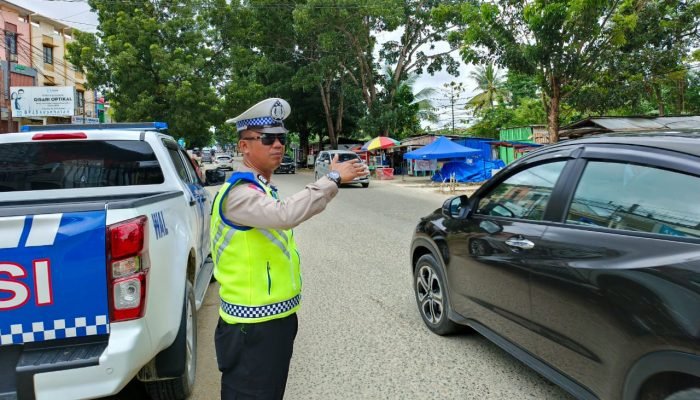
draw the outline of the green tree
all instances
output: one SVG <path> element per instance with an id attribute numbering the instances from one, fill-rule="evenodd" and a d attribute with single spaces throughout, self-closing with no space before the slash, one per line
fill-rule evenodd
<path id="1" fill-rule="evenodd" d="M 615 55 L 586 84 L 582 85 L 580 92 L 572 96 L 571 103 L 577 108 L 594 114 L 651 115 L 682 114 L 687 111 L 686 93 L 689 88 L 688 62 L 692 59 L 689 55 L 691 49 L 700 45 L 700 1 L 682 2 L 667 0 L 644 1 L 637 5 L 638 19 L 629 36 L 627 43 L 618 49 Z"/>
<path id="2" fill-rule="evenodd" d="M 387 134 L 392 125 L 391 120 L 400 112 L 392 106 L 400 89 L 400 83 L 413 73 L 434 72 L 446 67 L 449 73 L 457 74 L 458 63 L 451 54 L 456 50 L 456 46 L 446 51 L 429 54 L 423 50 L 424 46 L 434 50 L 434 43 L 446 38 L 447 32 L 454 24 L 454 18 L 445 18 L 438 22 L 431 19 L 432 10 L 441 5 L 449 4 L 453 6 L 459 2 L 455 0 L 361 0 L 310 0 L 302 5 L 298 5 L 295 14 L 295 23 L 299 30 L 318 38 L 322 45 L 322 49 L 336 58 L 337 63 L 329 66 L 339 66 L 343 70 L 334 75 L 338 80 L 341 75 L 345 83 L 350 83 L 360 90 L 367 110 L 362 125 L 366 131 Z M 374 52 L 377 43 L 376 35 L 400 30 L 401 38 L 383 43 L 377 57 Z M 379 64 L 390 65 L 393 80 L 387 81 L 379 71 Z"/>
<path id="3" fill-rule="evenodd" d="M 619 58 L 623 60 L 621 75 L 625 80 L 640 80 L 644 83 L 646 91 L 657 105 L 657 115 L 662 116 L 667 115 L 667 108 L 673 109 L 678 114 L 683 113 L 685 108 L 685 96 L 687 80 L 687 74 L 685 62 L 692 48 L 700 45 L 700 1 L 651 0 L 639 4 L 638 11 L 639 18 L 631 34 L 627 44 L 620 49 Z"/>
<path id="4" fill-rule="evenodd" d="M 453 40 L 460 36 L 463 42 L 462 55 L 465 61 L 477 63 L 493 62 L 514 72 L 535 76 L 540 87 L 542 99 L 548 118 L 548 127 L 551 143 L 558 140 L 561 102 L 567 99 L 626 43 L 625 33 L 634 27 L 637 21 L 637 13 L 634 7 L 635 0 L 617 1 L 587 0 L 563 0 L 520 2 L 505 0 L 466 2 L 460 6 L 463 21 L 469 25 L 460 35 L 453 35 Z M 441 16 L 445 11 L 441 10 L 437 16 Z"/>
<path id="5" fill-rule="evenodd" d="M 202 0 L 196 0 L 184 3 L 176 0 L 134 0 L 127 2 L 117 2 L 109 0 L 89 0 L 89 5 L 98 14 L 99 24 L 97 33 L 76 33 L 74 41 L 67 46 L 69 61 L 87 72 L 88 86 L 105 89 L 113 109 L 115 119 L 119 121 L 159 120 L 167 122 L 173 135 L 183 137 L 194 146 L 203 146 L 210 142 L 210 127 L 223 117 L 213 85 L 212 72 L 209 65 L 213 55 L 208 45 L 204 27 L 198 12 Z"/>
<path id="6" fill-rule="evenodd" d="M 687 112 L 692 115 L 700 115 L 700 70 L 695 69 L 688 72 L 688 89 L 686 95 Z"/>
<path id="7" fill-rule="evenodd" d="M 507 92 L 508 101 L 513 105 L 519 105 L 523 99 L 539 99 L 539 87 L 534 76 L 519 73 L 509 70 L 506 74 L 505 82 L 503 84 L 503 89 Z"/>
<path id="8" fill-rule="evenodd" d="M 363 122 L 369 125 L 371 120 L 371 126 L 379 127 L 378 132 L 399 139 L 421 132 L 420 121 L 425 120 L 431 122 L 437 122 L 438 118 L 432 100 L 437 91 L 433 88 L 426 87 L 415 93 L 414 86 L 418 78 L 417 74 L 413 73 L 407 76 L 400 82 L 396 82 L 393 68 L 385 68 L 384 79 L 386 87 L 396 87 L 393 95 L 387 91 L 382 91 L 375 110 L 379 110 L 378 115 L 373 120 L 367 119 Z"/>

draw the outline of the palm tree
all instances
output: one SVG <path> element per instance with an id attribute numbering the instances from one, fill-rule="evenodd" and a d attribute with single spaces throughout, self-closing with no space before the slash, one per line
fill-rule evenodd
<path id="1" fill-rule="evenodd" d="M 507 98 L 507 91 L 503 88 L 504 81 L 495 67 L 493 63 L 489 63 L 484 66 L 480 66 L 474 71 L 470 73 L 470 77 L 477 82 L 477 88 L 480 92 L 469 100 L 467 104 L 467 108 L 474 108 L 475 111 L 491 108 L 497 101 Z"/>
<path id="2" fill-rule="evenodd" d="M 403 89 L 413 93 L 413 100 L 409 105 L 417 105 L 418 109 L 417 115 L 419 119 L 437 123 L 438 117 L 435 111 L 435 107 L 431 100 L 437 92 L 436 89 L 428 87 L 422 89 L 416 93 L 413 92 L 413 88 L 419 75 L 411 73 L 400 82 L 399 81 L 394 93 L 398 93 Z M 396 83 L 394 77 L 394 72 L 390 67 L 386 67 L 385 74 L 385 82 L 388 92 Z"/>

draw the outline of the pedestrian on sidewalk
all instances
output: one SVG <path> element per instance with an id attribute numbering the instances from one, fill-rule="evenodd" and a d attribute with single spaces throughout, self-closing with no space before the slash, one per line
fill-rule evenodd
<path id="1" fill-rule="evenodd" d="M 243 163 L 221 188 L 214 201 L 211 226 L 212 255 L 215 263 L 215 276 L 220 285 L 220 316 L 215 334 L 215 342 L 218 367 L 222 373 L 221 398 L 225 400 L 242 399 L 283 399 L 298 324 L 296 313 L 300 307 L 301 293 L 300 261 L 292 229 L 304 221 L 321 212 L 336 195 L 340 184 L 368 174 L 364 165 L 353 160 L 339 163 L 336 155 L 331 164 L 331 172 L 285 200 L 281 200 L 271 180 L 274 171 L 281 163 L 287 141 L 287 133 L 283 121 L 291 111 L 288 103 L 283 99 L 271 98 L 258 103 L 227 123 L 236 123 L 239 139 L 237 148 L 243 155 Z"/>

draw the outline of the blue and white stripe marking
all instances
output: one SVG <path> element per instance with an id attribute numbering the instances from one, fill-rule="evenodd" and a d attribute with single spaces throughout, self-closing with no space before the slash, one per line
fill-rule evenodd
<path id="1" fill-rule="evenodd" d="M 242 120 L 236 123 L 237 130 L 243 130 L 250 126 L 261 126 L 272 125 L 277 126 L 282 124 L 279 121 L 274 119 L 271 117 L 263 117 L 259 118 L 255 118 Z"/>
<path id="2" fill-rule="evenodd" d="M 59 319 L 46 323 L 42 321 L 29 323 L 15 324 L 11 325 L 9 330 L 0 330 L 0 345 L 4 345 L 28 343 L 38 341 L 68 338 L 109 333 L 109 326 L 106 315 L 99 315 L 95 317 L 80 317 L 69 320 L 65 319 Z"/>
<path id="3" fill-rule="evenodd" d="M 66 338 L 107 334 L 109 330 L 106 245 L 106 210 L 95 210 L 49 214 L 6 217 L 0 218 L 0 346 Z"/>
<path id="4" fill-rule="evenodd" d="M 33 247 L 53 245 L 59 228 L 63 214 L 44 214 L 46 215 L 8 217 L 0 218 L 0 249 L 16 248 L 20 246 L 23 236 L 25 238 L 23 247 Z M 29 231 L 26 233 L 25 225 L 29 225 Z M 26 224 L 27 220 L 29 220 L 30 224 Z"/>
<path id="5" fill-rule="evenodd" d="M 221 309 L 230 316 L 241 318 L 263 318 L 284 313 L 289 311 L 300 304 L 301 299 L 301 295 L 297 295 L 289 300 L 267 305 L 254 307 L 232 304 L 221 299 Z"/>

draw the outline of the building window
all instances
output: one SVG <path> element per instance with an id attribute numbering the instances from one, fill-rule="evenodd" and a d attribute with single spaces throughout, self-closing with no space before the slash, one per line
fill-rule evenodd
<path id="1" fill-rule="evenodd" d="M 46 64 L 53 64 L 53 47 L 48 46 L 44 46 L 43 48 L 44 62 Z"/>
<path id="2" fill-rule="evenodd" d="M 83 91 L 78 91 L 80 90 L 76 91 L 76 100 L 77 104 L 76 104 L 78 108 L 83 108 L 85 104 L 85 96 Z"/>
<path id="3" fill-rule="evenodd" d="M 14 32 L 6 31 L 5 33 L 7 50 L 8 49 L 10 54 L 15 55 L 17 54 L 17 34 Z"/>

